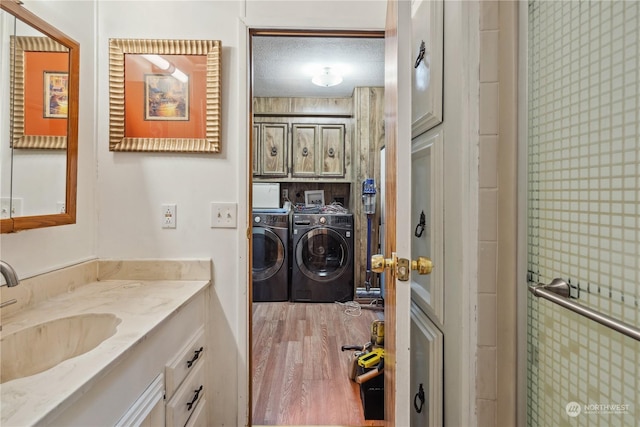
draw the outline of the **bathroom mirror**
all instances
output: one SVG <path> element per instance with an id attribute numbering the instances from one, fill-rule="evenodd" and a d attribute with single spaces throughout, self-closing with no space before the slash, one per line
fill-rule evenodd
<path id="1" fill-rule="evenodd" d="M 24 7 L 16 0 L 1 0 L 0 5 L 0 60 L 1 74 L 10 78 L 3 78 L 0 90 L 0 228 L 2 233 L 75 223 L 76 207 L 79 71 L 79 44 L 35 14 Z"/>

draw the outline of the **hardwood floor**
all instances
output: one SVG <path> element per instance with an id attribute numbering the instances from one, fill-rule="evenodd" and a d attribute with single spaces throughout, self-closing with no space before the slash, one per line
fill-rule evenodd
<path id="1" fill-rule="evenodd" d="M 280 302 L 276 303 L 253 303 L 253 425 L 321 425 L 364 426 L 382 426 L 384 421 L 364 420 L 358 384 L 348 379 L 354 351 L 341 351 L 341 345 L 362 345 L 370 340 L 370 326 L 372 321 L 378 318 L 378 314 L 370 310 L 362 310 L 360 316 L 345 315 L 345 306 L 333 303 L 301 303 Z"/>

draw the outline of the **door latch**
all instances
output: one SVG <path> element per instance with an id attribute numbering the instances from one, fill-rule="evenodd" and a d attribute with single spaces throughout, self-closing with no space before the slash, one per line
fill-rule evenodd
<path id="1" fill-rule="evenodd" d="M 421 275 L 430 274 L 433 268 L 433 263 L 428 257 L 420 257 L 416 260 L 410 260 L 403 258 L 397 258 L 396 254 L 394 253 L 391 258 L 385 259 L 382 254 L 376 254 L 371 257 L 371 267 L 373 272 L 382 273 L 386 269 L 395 268 L 395 272 L 399 281 L 409 281 L 410 270 L 416 270 Z"/>

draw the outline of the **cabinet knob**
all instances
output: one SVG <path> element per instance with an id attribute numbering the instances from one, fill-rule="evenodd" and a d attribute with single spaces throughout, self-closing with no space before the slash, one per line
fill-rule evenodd
<path id="1" fill-rule="evenodd" d="M 277 156 L 277 153 L 278 151 L 276 146 L 272 146 L 270 152 L 271 156 Z"/>
<path id="2" fill-rule="evenodd" d="M 333 149 L 332 147 L 328 149 L 328 156 L 333 158 L 335 156 L 335 152 L 334 147 Z"/>
<path id="3" fill-rule="evenodd" d="M 302 156 L 307 157 L 309 153 L 308 152 L 308 148 L 306 147 L 305 146 L 302 150 Z"/>

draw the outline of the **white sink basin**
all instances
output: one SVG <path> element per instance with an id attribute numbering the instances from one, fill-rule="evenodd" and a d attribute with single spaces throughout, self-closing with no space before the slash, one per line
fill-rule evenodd
<path id="1" fill-rule="evenodd" d="M 121 320 L 113 314 L 101 313 L 89 313 L 68 317 L 60 318 L 26 328 L 0 338 L 1 369 L 0 384 L 19 378 L 30 376 L 47 370 L 66 360 L 88 352 L 110 337 L 114 335 Z"/>

